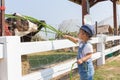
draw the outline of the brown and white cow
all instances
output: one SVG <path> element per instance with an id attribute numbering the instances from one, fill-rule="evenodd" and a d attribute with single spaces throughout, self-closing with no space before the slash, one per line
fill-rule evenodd
<path id="1" fill-rule="evenodd" d="M 18 19 L 14 18 L 6 18 L 5 21 L 5 35 L 8 36 L 20 36 L 21 37 L 21 41 L 24 42 L 32 41 L 31 40 L 32 36 L 33 36 L 40 31 L 43 27 L 44 26 L 40 26 L 38 29 L 38 25 L 29 21 L 30 20 L 25 20 L 21 18 Z M 15 16 L 24 17 L 18 14 L 14 13 L 13 16 Z M 43 22 L 46 22 L 42 20 L 40 20 Z"/>

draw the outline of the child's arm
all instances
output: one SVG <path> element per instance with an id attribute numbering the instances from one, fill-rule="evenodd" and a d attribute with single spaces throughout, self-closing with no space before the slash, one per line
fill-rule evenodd
<path id="1" fill-rule="evenodd" d="M 88 53 L 85 57 L 82 58 L 77 60 L 77 63 L 80 64 L 81 64 L 86 61 L 90 58 L 92 57 L 92 53 Z"/>
<path id="2" fill-rule="evenodd" d="M 79 42 L 78 41 L 78 38 L 73 37 L 68 35 L 63 35 L 63 37 L 70 40 L 75 43 Z"/>

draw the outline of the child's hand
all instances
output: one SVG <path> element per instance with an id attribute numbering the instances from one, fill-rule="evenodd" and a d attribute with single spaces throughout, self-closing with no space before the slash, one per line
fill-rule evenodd
<path id="1" fill-rule="evenodd" d="M 69 36 L 70 35 L 63 35 L 63 37 L 67 39 Z"/>
<path id="2" fill-rule="evenodd" d="M 80 59 L 78 59 L 77 62 L 78 64 L 82 64 L 84 62 Z"/>

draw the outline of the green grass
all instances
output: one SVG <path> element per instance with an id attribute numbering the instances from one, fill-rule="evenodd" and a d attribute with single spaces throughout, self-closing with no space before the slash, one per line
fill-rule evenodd
<path id="1" fill-rule="evenodd" d="M 118 61 L 113 61 L 105 64 L 107 65 L 105 66 L 109 66 L 120 67 L 120 62 Z"/>
<path id="2" fill-rule="evenodd" d="M 71 52 L 54 52 L 50 54 L 49 52 L 46 54 L 43 53 L 42 55 L 33 55 L 28 57 L 28 59 L 32 70 L 33 69 L 42 68 L 48 65 L 49 65 L 61 62 L 72 58 L 76 57 L 76 54 Z"/>
<path id="3" fill-rule="evenodd" d="M 114 61 L 109 62 L 102 66 L 98 68 L 95 72 L 95 79 L 93 80 L 120 80 L 120 66 L 119 61 L 116 60 Z"/>

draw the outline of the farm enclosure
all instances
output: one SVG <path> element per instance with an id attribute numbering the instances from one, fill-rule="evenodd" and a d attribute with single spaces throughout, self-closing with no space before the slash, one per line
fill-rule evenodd
<path id="1" fill-rule="evenodd" d="M 43 80 L 50 79 L 62 74 L 66 72 L 70 71 L 70 70 L 72 63 L 74 63 L 76 59 L 72 59 L 67 63 L 59 64 L 43 70 L 37 71 L 33 73 L 23 76 L 22 75 L 21 60 L 21 56 L 24 55 L 33 53 L 38 52 L 42 52 L 54 50 L 66 48 L 78 46 L 78 44 L 75 44 L 68 40 L 58 40 L 48 41 L 30 42 L 20 42 L 20 37 L 16 36 L 9 36 L 5 37 L 1 37 L 0 40 L 1 45 L 0 49 L 4 52 L 0 54 L 4 56 L 1 56 L 0 65 L 0 71 L 1 69 L 0 75 L 0 79 L 3 80 L 39 80 L 37 79 Z M 91 40 L 90 42 L 93 44 L 97 43 L 97 52 L 93 54 L 92 59 L 95 60 L 97 59 L 97 65 L 100 65 L 105 64 L 105 55 L 106 55 L 119 50 L 120 49 L 120 45 L 117 45 L 107 49 L 105 49 L 105 42 L 110 41 L 119 40 L 120 38 L 120 36 L 107 36 L 99 35 Z M 77 68 L 77 65 L 75 65 L 74 68 Z M 10 73 L 13 71 L 14 71 L 14 73 Z M 12 48 L 11 46 L 12 44 Z"/>

